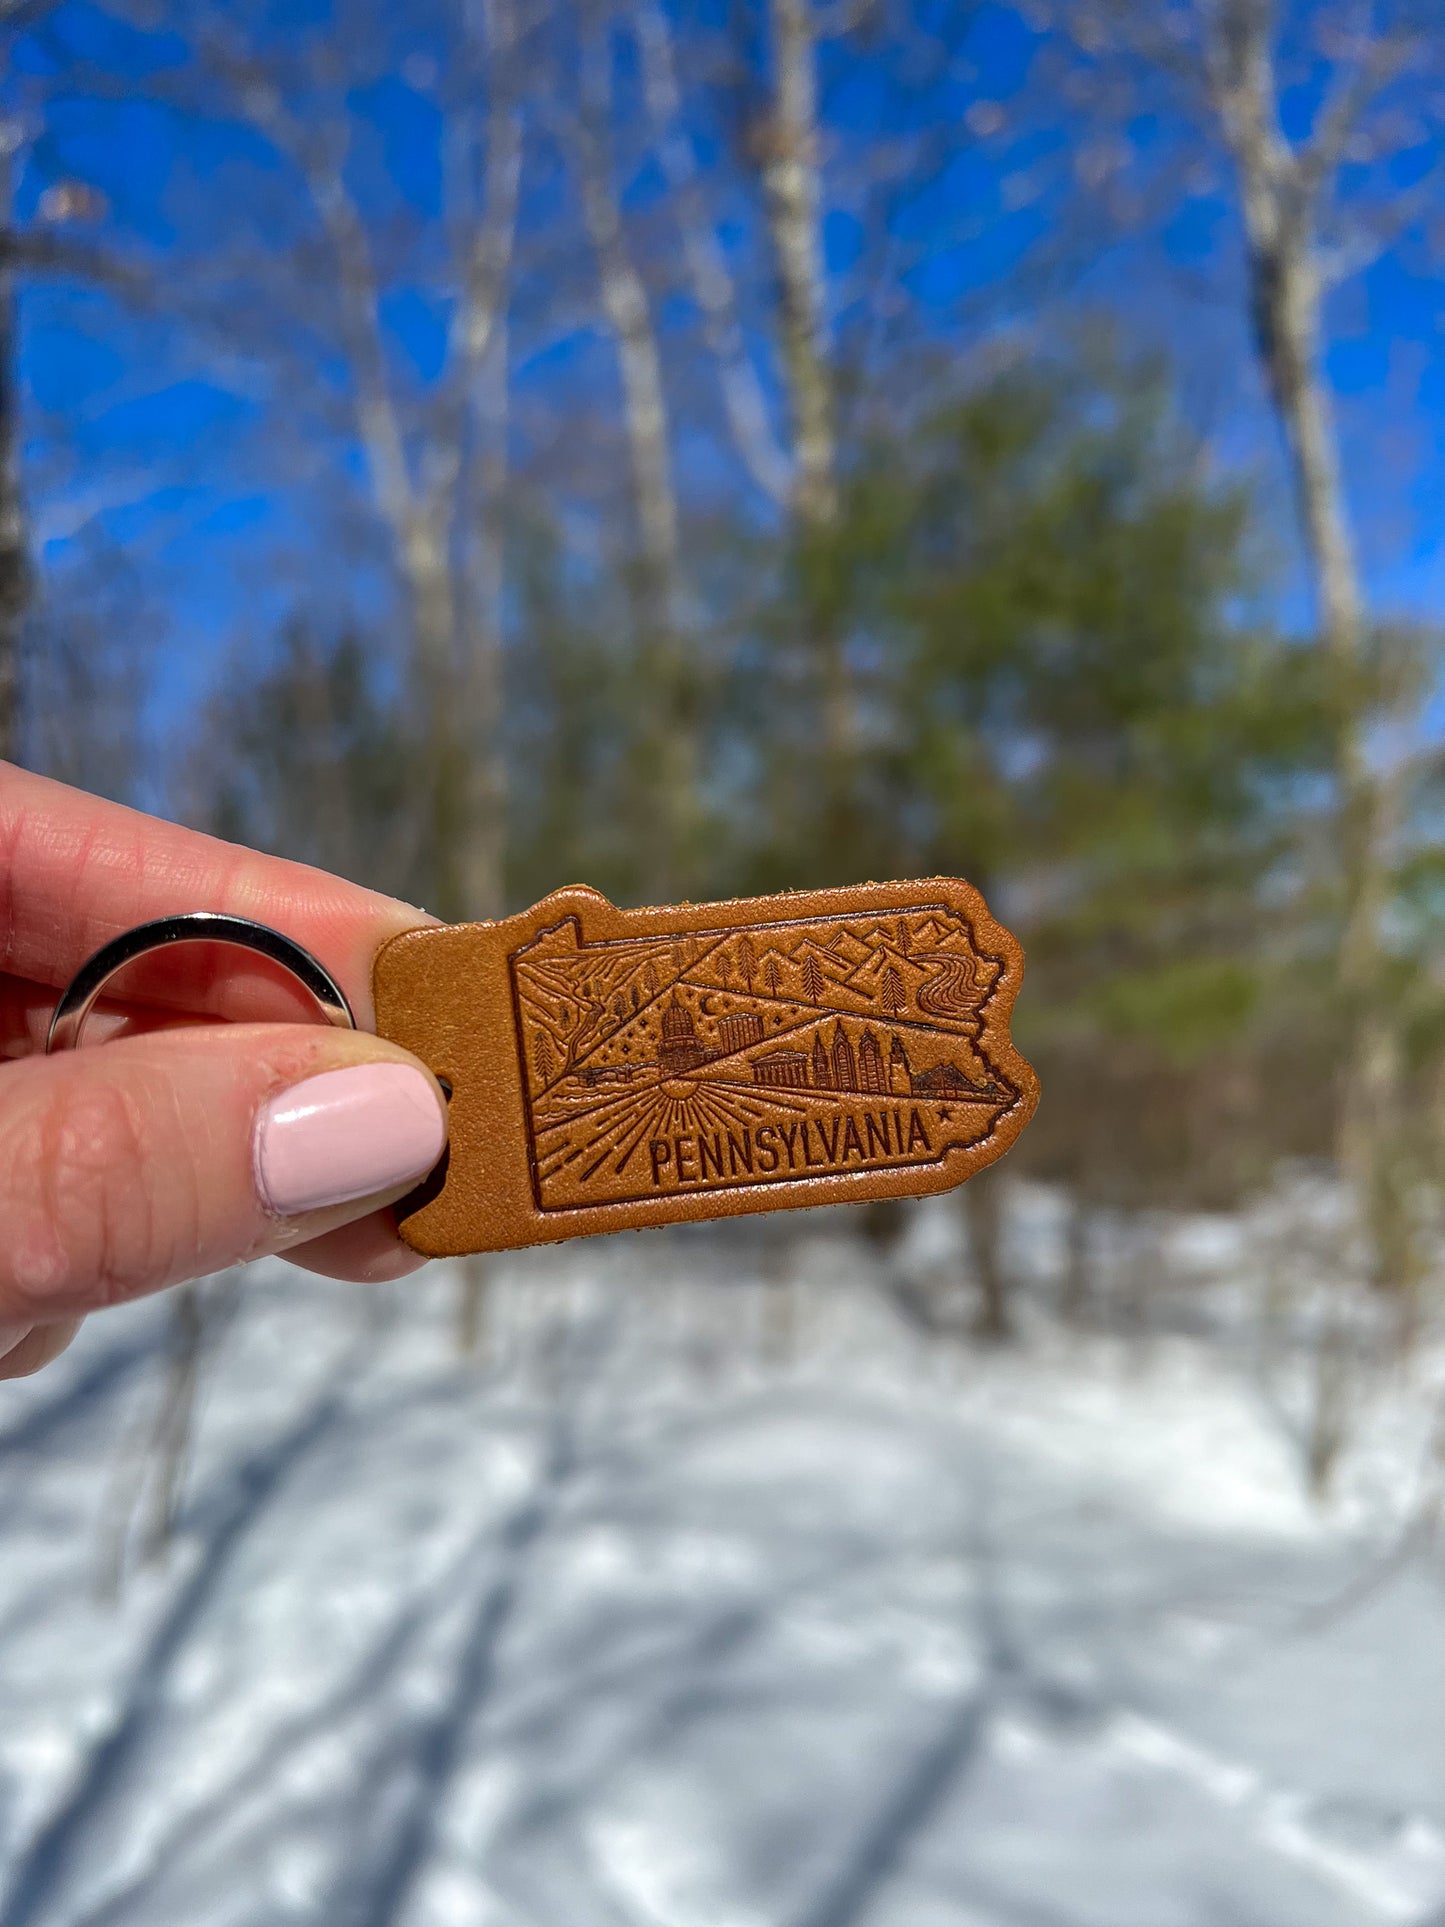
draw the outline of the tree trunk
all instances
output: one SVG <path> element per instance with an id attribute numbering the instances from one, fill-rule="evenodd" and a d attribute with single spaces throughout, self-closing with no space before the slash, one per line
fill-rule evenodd
<path id="1" fill-rule="evenodd" d="M 1383 921 L 1388 887 L 1388 827 L 1382 791 L 1369 766 L 1359 684 L 1366 629 L 1364 602 L 1343 487 L 1337 425 L 1322 366 L 1322 290 L 1312 185 L 1299 157 L 1281 133 L 1271 37 L 1273 9 L 1263 0 L 1234 0 L 1218 27 L 1215 85 L 1221 115 L 1239 175 L 1257 351 L 1282 425 L 1316 601 L 1321 643 L 1333 667 L 1334 751 L 1343 911 L 1336 967 L 1342 1041 L 1337 1141 L 1339 1169 L 1355 1195 L 1370 1239 L 1375 1283 L 1393 1285 L 1391 1252 L 1397 1240 L 1388 1233 L 1400 1076 L 1397 1040 L 1384 1001 Z"/>
<path id="2" fill-rule="evenodd" d="M 793 511 L 800 540 L 804 621 L 817 681 L 825 843 L 831 853 L 848 849 L 854 827 L 853 781 L 857 741 L 856 718 L 841 617 L 830 589 L 839 505 L 834 391 L 827 342 L 817 86 L 817 47 L 810 0 L 771 0 L 773 95 L 763 163 L 765 204 L 778 278 L 783 367 L 792 417 L 794 466 Z"/>
<path id="3" fill-rule="evenodd" d="M 826 524 L 836 515 L 835 438 L 832 391 L 826 344 L 816 72 L 817 52 L 809 0 L 772 0 L 773 104 L 763 175 L 773 247 L 778 270 L 783 356 L 793 416 L 796 510 L 806 523 Z"/>
<path id="4" fill-rule="evenodd" d="M 672 465 L 669 420 L 660 351 L 645 284 L 628 248 L 615 182 L 609 128 L 613 108 L 608 47 L 596 22 L 591 22 L 582 49 L 582 103 L 577 139 L 582 207 L 597 263 L 601 301 L 616 343 L 639 538 L 638 607 L 641 636 L 642 710 L 648 720 L 642 747 L 643 778 L 648 802 L 642 886 L 652 901 L 668 901 L 686 888 L 696 855 L 699 764 L 692 668 L 684 644 L 678 507 Z"/>
<path id="5" fill-rule="evenodd" d="M 411 673 L 420 697 L 427 781 L 422 806 L 424 872 L 429 879 L 427 908 L 447 922 L 464 921 L 469 914 L 464 877 L 465 853 L 471 828 L 468 818 L 471 748 L 456 642 L 458 618 L 456 589 L 447 531 L 439 516 L 417 507 L 409 514 L 402 541 L 402 563 L 411 612 L 412 645 Z"/>
<path id="6" fill-rule="evenodd" d="M 507 840 L 507 778 L 504 731 L 505 498 L 509 474 L 509 292 L 523 155 L 523 129 L 516 68 L 517 24 L 512 0 L 483 0 L 476 21 L 482 34 L 476 50 L 489 68 L 485 147 L 485 203 L 465 277 L 458 352 L 461 395 L 457 508 L 463 604 L 460 628 L 460 676 L 469 745 L 462 813 L 464 828 L 458 862 L 460 895 L 468 918 L 496 918 L 504 913 Z"/>
<path id="7" fill-rule="evenodd" d="M 21 475 L 21 432 L 14 268 L 0 266 L 0 760 L 17 760 L 20 750 L 22 645 L 24 617 L 29 598 L 30 584 Z M 8 146 L 0 156 L 0 230 L 9 231 L 13 213 L 13 161 Z"/>
<path id="8" fill-rule="evenodd" d="M 459 669 L 454 515 L 463 455 L 464 406 L 452 410 L 453 444 L 440 452 L 447 483 L 423 489 L 413 476 L 403 426 L 390 383 L 380 311 L 381 300 L 367 228 L 344 175 L 344 143 L 313 144 L 288 121 L 262 113 L 261 126 L 301 168 L 331 242 L 337 273 L 342 337 L 350 363 L 358 437 L 365 456 L 377 509 L 391 538 L 411 621 L 409 673 L 421 718 L 428 781 L 418 814 L 427 907 L 448 922 L 464 919 L 467 911 L 462 855 L 468 839 L 469 747 Z"/>
<path id="9" fill-rule="evenodd" d="M 1395 1036 L 1382 1000 L 1383 924 L 1388 883 L 1387 830 L 1379 785 L 1369 768 L 1358 689 L 1365 626 L 1362 593 L 1346 511 L 1335 421 L 1321 370 L 1319 330 L 1320 288 L 1311 255 L 1302 241 L 1284 243 L 1276 269 L 1266 256 L 1256 256 L 1257 299 L 1274 298 L 1275 386 L 1316 593 L 1322 641 L 1334 667 L 1335 751 L 1343 912 L 1337 961 L 1339 1009 L 1346 1028 L 1338 1122 L 1339 1164 L 1370 1218 L 1376 1218 L 1394 1133 L 1399 1069 Z"/>
<path id="10" fill-rule="evenodd" d="M 1088 1320 L 1092 1296 L 1091 1263 L 1091 1213 L 1083 1194 L 1077 1190 L 1070 1194 L 1065 1235 L 1065 1267 L 1060 1304 L 1061 1317 L 1070 1325 L 1081 1326 Z"/>
<path id="11" fill-rule="evenodd" d="M 504 912 L 507 832 L 507 778 L 504 737 L 503 611 L 505 588 L 504 498 L 508 473 L 508 331 L 504 317 L 499 322 L 477 399 L 477 432 L 482 444 L 478 460 L 475 518 L 466 573 L 467 612 L 463 636 L 466 706 L 471 746 L 464 816 L 468 827 L 460 856 L 460 882 L 469 918 L 496 918 Z"/>

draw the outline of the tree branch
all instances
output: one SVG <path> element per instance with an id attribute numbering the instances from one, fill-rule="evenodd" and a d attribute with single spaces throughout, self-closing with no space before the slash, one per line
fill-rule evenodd
<path id="1" fill-rule="evenodd" d="M 660 592 L 671 603 L 676 585 L 678 529 L 661 361 L 645 285 L 628 248 L 615 180 L 610 125 L 612 109 L 609 54 L 603 29 L 594 21 L 585 27 L 581 50 L 581 100 L 572 131 L 584 218 L 597 260 L 601 300 L 617 341 L 626 422 L 633 460 L 643 552 Z M 676 624 L 677 610 L 672 607 L 667 627 Z"/>
<path id="2" fill-rule="evenodd" d="M 475 391 L 504 306 L 514 246 L 524 144 L 524 124 L 513 73 L 518 35 L 513 0 L 480 0 L 476 10 L 482 23 L 479 50 L 488 56 L 490 79 L 483 174 L 484 206 L 476 217 L 474 121 L 471 114 L 458 110 L 465 123 L 452 169 L 453 247 L 459 266 L 459 289 L 448 332 L 447 363 L 453 374 L 452 432 L 443 459 L 451 468 L 439 481 L 443 488 L 454 482 L 462 460 L 465 415 Z"/>
<path id="3" fill-rule="evenodd" d="M 1318 115 L 1312 135 L 1296 150 L 1302 184 L 1307 194 L 1317 194 L 1343 161 L 1352 138 L 1375 99 L 1407 68 L 1419 45 L 1413 35 L 1387 34 L 1373 40 L 1354 67 L 1340 76 Z"/>
<path id="4" fill-rule="evenodd" d="M 658 0 L 636 0 L 632 19 L 642 57 L 644 85 L 658 159 L 673 196 L 685 259 L 706 342 L 717 366 L 728 423 L 739 454 L 757 486 L 779 507 L 788 501 L 793 487 L 792 467 L 775 434 L 762 386 L 743 333 L 735 284 L 706 206 L 692 138 L 685 132 L 670 27 Z"/>
<path id="5" fill-rule="evenodd" d="M 112 251 L 94 243 L 40 229 L 10 228 L 0 230 L 0 270 L 82 279 L 92 283 L 139 293 L 149 287 L 148 279 Z"/>

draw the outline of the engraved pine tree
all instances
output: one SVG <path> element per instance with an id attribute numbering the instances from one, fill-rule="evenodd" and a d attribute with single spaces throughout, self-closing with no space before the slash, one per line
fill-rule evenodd
<path id="1" fill-rule="evenodd" d="M 820 1005 L 823 999 L 824 981 L 821 969 L 815 956 L 810 951 L 804 962 L 802 974 L 802 986 L 807 1001 L 814 1005 Z"/>
<path id="2" fill-rule="evenodd" d="M 756 951 L 750 938 L 745 934 L 740 940 L 737 947 L 737 963 L 748 993 L 752 992 L 754 975 L 756 968 Z"/>
<path id="3" fill-rule="evenodd" d="M 536 1069 L 541 1082 L 544 1087 L 551 1084 L 555 1075 L 555 1063 L 549 1038 L 545 1032 L 540 1032 L 538 1038 L 535 1051 Z"/>
<path id="4" fill-rule="evenodd" d="M 897 968 L 890 964 L 883 973 L 880 989 L 880 999 L 884 1009 L 890 1017 L 896 1018 L 903 1009 L 906 999 L 904 984 Z"/>

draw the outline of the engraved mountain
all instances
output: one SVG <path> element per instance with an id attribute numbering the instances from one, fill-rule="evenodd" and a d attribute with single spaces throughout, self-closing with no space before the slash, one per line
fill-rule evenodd
<path id="1" fill-rule="evenodd" d="M 570 915 L 510 955 L 536 1202 L 543 1211 L 925 1163 L 986 1138 L 1020 1095 L 983 1052 L 984 1013 L 1004 966 L 978 949 L 968 924 L 950 909 L 927 905 L 878 917 L 798 919 L 736 929 L 586 943 Z"/>

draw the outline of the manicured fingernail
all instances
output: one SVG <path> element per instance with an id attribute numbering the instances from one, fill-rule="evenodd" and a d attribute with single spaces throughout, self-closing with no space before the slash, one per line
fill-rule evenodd
<path id="1" fill-rule="evenodd" d="M 404 1063 L 362 1064 L 317 1075 L 273 1098 L 257 1117 L 253 1145 L 255 1179 L 261 1199 L 275 1214 L 290 1216 L 376 1195 L 421 1178 L 437 1163 L 446 1143 L 446 1122 L 432 1085 L 424 1075 Z"/>

